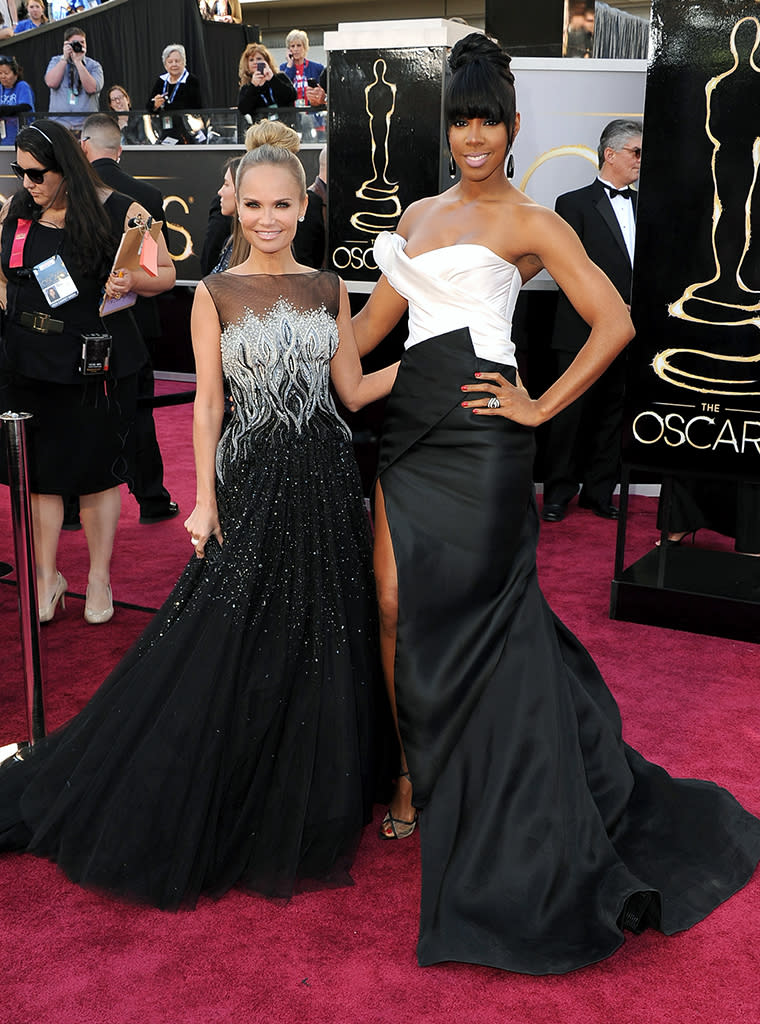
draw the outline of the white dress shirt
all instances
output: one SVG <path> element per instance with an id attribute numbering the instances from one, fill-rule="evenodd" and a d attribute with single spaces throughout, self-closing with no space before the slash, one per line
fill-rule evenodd
<path id="1" fill-rule="evenodd" d="M 635 240 L 635 214 L 632 201 L 621 196 L 609 197 L 612 207 L 617 219 L 632 263 L 633 259 Z M 610 188 L 618 188 L 611 183 L 600 176 L 599 180 Z"/>

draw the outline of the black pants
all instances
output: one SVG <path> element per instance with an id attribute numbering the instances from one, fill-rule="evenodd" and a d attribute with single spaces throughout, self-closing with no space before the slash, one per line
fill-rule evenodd
<path id="1" fill-rule="evenodd" d="M 544 503 L 565 504 L 578 492 L 578 485 L 582 485 L 585 498 L 594 503 L 609 504 L 614 490 L 619 480 L 620 451 L 625 385 L 625 357 L 622 353 L 586 392 L 554 417 L 549 428 L 544 475 Z M 561 376 L 575 359 L 575 352 L 557 351 L 557 377 Z"/>

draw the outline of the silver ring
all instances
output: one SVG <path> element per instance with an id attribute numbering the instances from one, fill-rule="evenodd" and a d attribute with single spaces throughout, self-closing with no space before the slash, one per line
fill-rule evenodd
<path id="1" fill-rule="evenodd" d="M 487 404 L 488 408 L 500 408 L 500 401 L 496 396 L 492 396 L 489 400 Z"/>

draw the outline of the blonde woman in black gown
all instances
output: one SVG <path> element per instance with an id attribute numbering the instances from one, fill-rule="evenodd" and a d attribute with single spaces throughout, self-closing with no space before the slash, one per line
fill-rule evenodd
<path id="1" fill-rule="evenodd" d="M 405 753 L 404 773 L 380 834 L 398 839 L 411 833 L 420 812 L 422 893 L 418 957 L 421 965 L 457 959 L 533 974 L 562 973 L 609 956 L 623 941 L 623 930 L 655 926 L 669 934 L 691 926 L 748 881 L 760 856 L 760 824 L 728 792 L 707 781 L 674 780 L 622 742 L 618 709 L 588 653 L 550 611 L 537 585 L 535 559 L 538 525 L 532 482 L 533 430 L 583 393 L 623 348 L 634 333 L 626 309 L 608 279 L 588 260 L 574 232 L 556 215 L 532 202 L 509 182 L 503 166 L 520 125 L 508 56 L 482 34 L 471 34 L 454 47 L 446 106 L 449 144 L 462 178 L 445 193 L 410 206 L 394 235 L 380 235 L 373 250 L 383 276 L 355 323 L 360 349 L 372 348 L 409 306 L 409 340 L 387 409 L 377 486 L 375 556 L 384 662 Z M 589 340 L 567 372 L 544 394 L 533 400 L 516 377 L 510 320 L 520 286 L 545 266 L 592 328 Z"/>
<path id="2" fill-rule="evenodd" d="M 218 896 L 234 885 L 279 898 L 305 887 L 347 884 L 352 856 L 372 804 L 376 683 L 382 700 L 368 522 L 349 432 L 330 398 L 330 380 L 349 409 L 388 393 L 396 367 L 363 377 L 352 332 L 346 288 L 335 275 L 297 265 L 290 244 L 307 203 L 305 178 L 297 156 L 266 144 L 244 155 L 236 177 L 238 217 L 251 246 L 249 258 L 228 272 L 208 276 L 198 287 L 191 319 L 198 382 L 193 432 L 197 475 L 197 503 L 185 523 L 196 552 L 155 620 L 81 713 L 17 762 L 0 767 L 0 849 L 26 851 L 55 860 L 72 880 L 166 908 L 193 905 L 201 893 Z M 233 414 L 221 437 L 225 381 L 232 398 Z"/>

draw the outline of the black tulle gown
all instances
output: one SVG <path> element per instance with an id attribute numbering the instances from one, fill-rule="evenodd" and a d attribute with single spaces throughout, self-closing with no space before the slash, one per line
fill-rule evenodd
<path id="1" fill-rule="evenodd" d="M 348 430 L 338 416 L 329 393 L 329 361 L 337 343 L 338 280 L 320 272 L 304 275 L 213 276 L 205 280 L 223 323 L 221 360 L 236 410 L 217 451 L 218 503 L 225 544 L 209 543 L 206 561 L 192 558 L 173 591 L 144 634 L 79 715 L 17 762 L 0 768 L 0 849 L 24 850 L 55 860 L 73 881 L 166 908 L 192 905 L 202 892 L 216 896 L 235 885 L 280 898 L 298 888 L 347 884 L 350 863 L 373 798 L 373 738 L 380 687 L 368 522 Z"/>
<path id="2" fill-rule="evenodd" d="M 399 614 L 395 676 L 400 729 L 420 813 L 422 888 L 418 957 L 421 965 L 450 960 L 477 963 L 530 974 L 563 973 L 602 959 L 620 947 L 624 929 L 636 931 L 650 925 L 670 934 L 694 925 L 749 880 L 760 857 L 760 824 L 727 791 L 710 782 L 672 778 L 623 742 L 618 707 L 586 650 L 552 613 L 538 587 L 535 559 L 539 523 L 532 484 L 534 432 L 500 417 L 479 417 L 461 406 L 460 384 L 472 382 L 475 371 L 498 371 L 514 382 L 514 368 L 476 355 L 471 334 L 508 336 L 519 283 L 517 269 L 480 245 L 456 245 L 408 258 L 398 236 L 381 235 L 374 246 L 375 258 L 392 285 L 409 299 L 411 334 L 445 324 L 453 329 L 415 344 L 406 351 L 387 408 L 379 471 L 398 575 Z"/>

